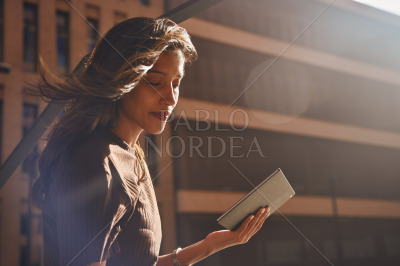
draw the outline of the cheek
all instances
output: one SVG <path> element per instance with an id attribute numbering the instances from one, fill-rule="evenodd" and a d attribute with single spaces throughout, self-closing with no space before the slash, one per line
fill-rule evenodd
<path id="1" fill-rule="evenodd" d="M 136 95 L 132 94 L 133 93 L 129 93 L 121 100 L 120 107 L 120 111 L 124 113 L 124 114 L 128 116 L 132 116 L 132 114 L 136 112 L 135 109 L 137 108 L 137 104 Z"/>

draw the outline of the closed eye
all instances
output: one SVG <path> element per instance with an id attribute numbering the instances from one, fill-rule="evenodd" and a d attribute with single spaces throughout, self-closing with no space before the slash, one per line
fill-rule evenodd
<path id="1" fill-rule="evenodd" d="M 148 83 L 152 86 L 159 86 L 161 84 L 159 83 L 150 83 L 150 82 Z"/>

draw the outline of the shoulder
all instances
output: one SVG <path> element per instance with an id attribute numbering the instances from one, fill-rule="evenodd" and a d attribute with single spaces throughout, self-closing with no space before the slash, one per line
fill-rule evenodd
<path id="1" fill-rule="evenodd" d="M 64 203 L 61 202 L 71 202 L 64 205 L 82 205 L 82 202 L 90 201 L 93 199 L 107 198 L 112 181 L 112 174 L 110 170 L 108 157 L 109 149 L 109 145 L 105 139 L 97 135 L 93 135 L 70 152 L 69 159 L 62 166 L 57 168 L 57 170 L 54 174 L 54 178 L 52 186 L 53 195 L 57 200 L 59 207 Z"/>
<path id="2" fill-rule="evenodd" d="M 99 182 L 102 178 L 106 183 L 110 176 L 110 171 L 108 158 L 110 151 L 110 143 L 100 134 L 92 134 L 91 136 L 82 142 L 76 147 L 70 151 L 68 158 L 63 165 L 57 169 L 56 178 L 60 182 L 65 183 L 65 182 L 78 184 L 88 182 L 93 179 L 97 179 Z"/>
<path id="3" fill-rule="evenodd" d="M 113 152 L 113 146 L 115 146 L 113 139 L 110 138 L 106 132 L 100 131 L 95 131 L 86 139 L 77 146 L 70 154 L 69 163 L 69 167 L 80 168 L 93 171 L 94 170 L 107 170 L 109 173 L 110 156 Z"/>
<path id="4" fill-rule="evenodd" d="M 71 161 L 84 161 L 93 160 L 100 161 L 107 157 L 110 153 L 110 143 L 104 135 L 100 133 L 95 132 L 89 137 L 84 141 L 73 151 Z"/>

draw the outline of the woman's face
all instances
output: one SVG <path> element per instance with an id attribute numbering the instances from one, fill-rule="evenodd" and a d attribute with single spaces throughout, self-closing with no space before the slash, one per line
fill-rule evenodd
<path id="1" fill-rule="evenodd" d="M 144 130 L 152 134 L 159 134 L 164 130 L 166 121 L 178 102 L 180 82 L 184 74 L 184 59 L 180 51 L 163 52 L 154 65 L 140 81 L 136 87 L 130 92 L 121 97 L 119 122 L 125 128 L 133 133 L 140 132 Z"/>

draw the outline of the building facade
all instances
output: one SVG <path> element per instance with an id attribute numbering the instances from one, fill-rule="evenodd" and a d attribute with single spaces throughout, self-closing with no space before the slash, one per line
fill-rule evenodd
<path id="1" fill-rule="evenodd" d="M 200 265 L 400 265 L 400 185 L 400 109 L 397 103 L 400 98 L 400 51 L 400 18 L 350 1 L 306 0 L 297 1 L 287 0 L 226 0 L 181 24 L 189 31 L 200 58 L 187 68 L 181 87 L 181 99 L 172 118 L 161 136 L 145 135 L 141 139 L 155 185 L 163 227 L 162 254 L 199 241 L 212 231 L 222 229 L 215 220 L 237 200 L 277 168 L 281 168 L 298 194 L 269 218 L 261 231 L 246 245 L 225 250 L 202 261 Z M 0 60 L 11 68 L 0 73 L 1 158 L 3 163 L 47 104 L 23 93 L 27 87 L 38 80 L 38 66 L 39 54 L 49 67 L 61 74 L 69 73 L 92 48 L 99 36 L 123 19 L 136 16 L 156 17 L 186 1 L 92 0 L 0 0 Z M 0 265 L 42 265 L 42 249 L 40 212 L 30 204 L 29 187 L 36 176 L 35 162 L 43 144 L 42 140 L 0 191 Z"/>

